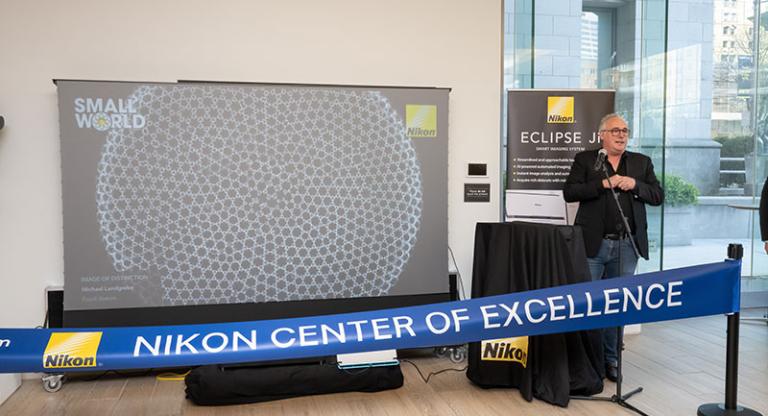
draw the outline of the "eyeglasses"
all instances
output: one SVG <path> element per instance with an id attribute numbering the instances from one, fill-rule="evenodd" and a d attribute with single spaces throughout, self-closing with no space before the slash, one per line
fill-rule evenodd
<path id="1" fill-rule="evenodd" d="M 601 132 L 606 132 L 610 133 L 613 137 L 618 137 L 623 134 L 629 136 L 630 132 L 630 129 L 626 128 L 613 128 L 609 130 L 601 130 Z"/>

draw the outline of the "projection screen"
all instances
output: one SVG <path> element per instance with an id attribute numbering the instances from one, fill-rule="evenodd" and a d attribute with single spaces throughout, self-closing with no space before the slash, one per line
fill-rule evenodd
<path id="1" fill-rule="evenodd" d="M 209 83 L 146 83 L 61 80 L 57 81 L 60 117 L 65 281 L 65 310 L 83 310 L 414 295 L 447 292 L 447 199 L 448 89 Z"/>

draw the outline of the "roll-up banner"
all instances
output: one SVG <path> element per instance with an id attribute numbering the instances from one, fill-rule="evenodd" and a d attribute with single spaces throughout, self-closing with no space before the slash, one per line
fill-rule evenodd
<path id="1" fill-rule="evenodd" d="M 562 189 L 575 155 L 581 151 L 600 147 L 598 134 L 599 121 L 604 115 L 614 112 L 615 90 L 540 90 L 508 90 L 507 139 L 508 145 L 506 197 L 506 219 L 544 222 L 565 223 L 565 205 L 562 199 Z"/>
<path id="2" fill-rule="evenodd" d="M 113 369 L 176 367 L 220 363 L 250 362 L 326 356 L 345 353 L 451 345 L 484 340 L 489 341 L 552 333 L 556 333 L 735 312 L 739 310 L 741 261 L 728 260 L 723 262 L 645 274 L 460 301 L 384 310 L 290 319 L 198 325 L 79 329 L 0 329 L 0 373 L 13 372 L 103 371 Z"/>

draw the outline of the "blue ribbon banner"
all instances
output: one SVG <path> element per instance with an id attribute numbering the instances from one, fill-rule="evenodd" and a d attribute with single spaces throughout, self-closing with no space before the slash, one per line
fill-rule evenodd
<path id="1" fill-rule="evenodd" d="M 63 372 L 142 368 L 179 367 L 219 363 L 251 362 L 324 356 L 365 351 L 455 345 L 483 340 L 556 333 L 736 312 L 739 308 L 741 261 L 727 260 L 723 262 L 632 276 L 460 301 L 393 309 L 302 318 L 217 324 L 89 329 L 0 329 L 0 372 Z"/>

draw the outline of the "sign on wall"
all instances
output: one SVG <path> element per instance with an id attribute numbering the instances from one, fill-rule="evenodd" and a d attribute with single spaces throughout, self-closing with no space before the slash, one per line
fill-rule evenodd
<path id="1" fill-rule="evenodd" d="M 58 81 L 61 134 L 65 278 L 65 306 L 66 310 L 278 301 L 435 293 L 447 293 L 447 90 L 431 88 L 362 88 L 283 85 L 188 83 L 173 84 L 113 82 Z"/>

